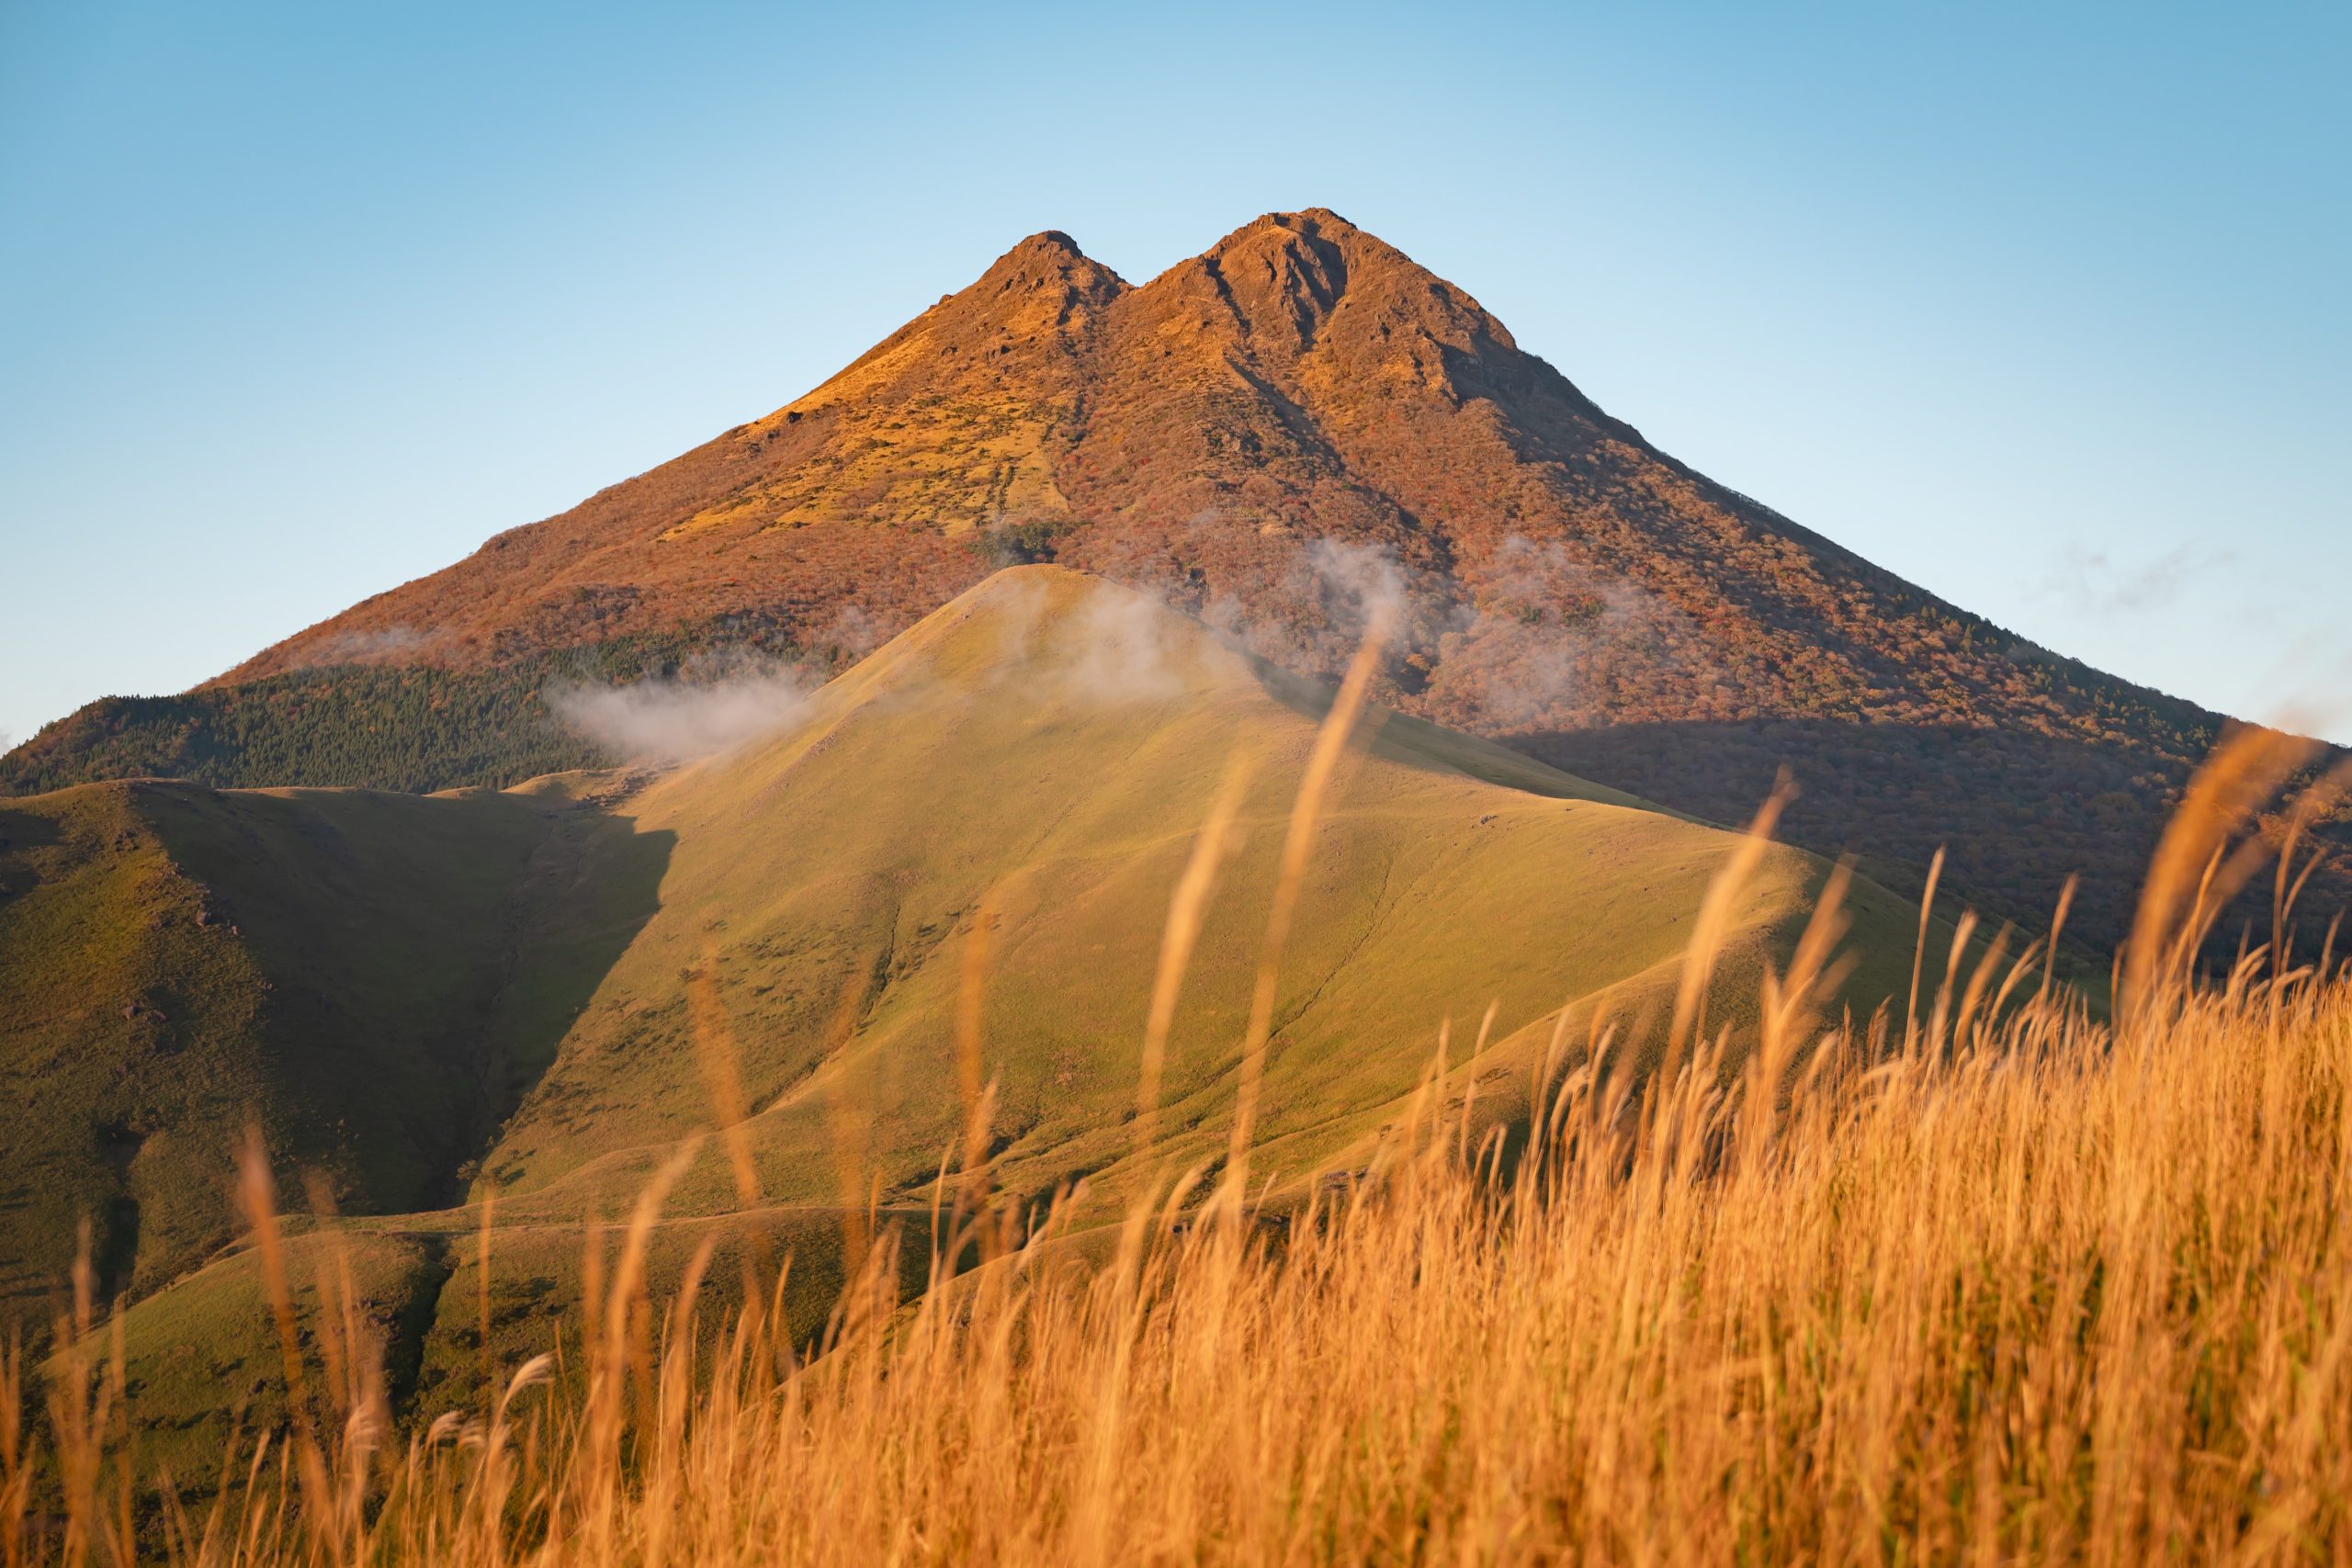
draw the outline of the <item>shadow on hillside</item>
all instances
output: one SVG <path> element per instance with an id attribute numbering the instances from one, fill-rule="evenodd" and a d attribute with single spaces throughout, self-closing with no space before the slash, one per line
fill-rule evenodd
<path id="1" fill-rule="evenodd" d="M 511 971 L 488 1021 L 493 1048 L 484 1065 L 481 1094 L 462 1147 L 453 1154 L 435 1207 L 463 1202 L 474 1159 L 486 1152 L 502 1127 L 555 1062 L 566 1036 L 607 975 L 662 905 L 661 891 L 678 837 L 671 830 L 638 831 L 629 820 L 598 812 L 571 860 L 545 867 L 542 883 L 526 895 L 537 907 L 521 931 Z"/>
<path id="2" fill-rule="evenodd" d="M 568 1032 L 660 905 L 676 835 L 645 831 L 599 801 L 551 805 L 480 794 L 427 800 L 375 792 L 218 794 L 185 784 L 155 785 L 157 823 L 178 864 L 218 903 L 266 985 L 256 1042 L 270 1067 L 272 1154 L 285 1170 L 327 1177 L 337 1207 L 348 1213 L 416 1213 L 461 1202 L 480 1156 L 555 1060 Z M 517 817 L 539 818 L 535 836 L 517 832 Z M 190 807 L 181 816 L 164 815 L 168 801 Z"/>
<path id="3" fill-rule="evenodd" d="M 0 900 L 6 900 L 31 886 L 34 878 L 28 869 L 21 869 L 21 862 L 12 865 L 12 857 L 18 852 L 51 846 L 61 838 L 57 826 L 47 818 L 26 813 L 0 809 Z"/>
<path id="4" fill-rule="evenodd" d="M 2069 929 L 2095 951 L 2107 952 L 2124 936 L 2146 865 L 2188 765 L 2152 749 L 2088 744 L 2029 733 L 1815 720 L 1634 724 L 1509 737 L 1506 743 L 1570 773 L 1723 824 L 1745 822 L 1786 765 L 1801 790 L 1783 819 L 1781 836 L 1822 854 L 1855 853 L 1882 882 L 1916 893 L 1938 847 L 1948 849 L 1944 887 L 1993 918 L 2044 927 L 2070 872 L 2083 879 Z"/>
<path id="5" fill-rule="evenodd" d="M 1917 896 L 1937 849 L 1947 852 L 1941 896 L 2034 931 L 2045 929 L 2070 874 L 2081 878 L 2067 926 L 2071 943 L 2104 960 L 2126 936 L 2148 863 L 2194 761 L 2146 745 L 2082 741 L 2026 731 L 1815 719 L 1630 723 L 1492 737 L 1499 743 L 1585 780 L 1707 821 L 1735 827 L 1748 821 L 1785 765 L 1800 788 L 1779 829 L 1781 838 L 1824 856 L 1856 855 L 1865 872 L 1894 891 Z M 2317 833 L 2334 845 L 2328 864 L 2311 881 L 2293 922 L 2299 953 L 2314 957 L 2336 912 L 2352 913 L 2352 845 L 2343 826 L 2323 823 Z M 1304 717 L 1319 721 L 1331 702 L 1330 687 L 1252 660 L 1263 689 Z M 2233 947 L 2245 924 L 2267 932 L 2270 881 L 2259 875 L 2216 930 L 2216 943 Z M 1456 760 L 1430 761 L 1419 746 L 1374 744 L 1383 753 L 1416 765 L 1462 766 Z"/>

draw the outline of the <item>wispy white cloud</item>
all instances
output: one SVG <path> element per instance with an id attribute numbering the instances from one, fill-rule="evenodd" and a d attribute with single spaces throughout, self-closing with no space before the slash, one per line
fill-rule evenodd
<path id="1" fill-rule="evenodd" d="M 1586 563 L 1564 544 L 1513 536 L 1485 556 L 1458 560 L 1453 575 L 1411 566 L 1385 546 L 1317 539 L 1299 549 L 1284 581 L 1260 601 L 1275 608 L 1252 615 L 1232 598 L 1212 600 L 1201 617 L 1228 637 L 1272 661 L 1302 671 L 1329 674 L 1342 664 L 1377 609 L 1386 611 L 1391 625 L 1390 670 L 1401 683 L 1422 679 L 1454 720 L 1521 730 L 1579 721 L 1577 709 L 1594 696 L 1590 672 L 1597 661 L 1634 654 L 1653 666 L 1693 673 L 1702 642 L 1685 615 L 1663 599 Z"/>
<path id="2" fill-rule="evenodd" d="M 355 629 L 336 632 L 304 648 L 299 667 L 310 668 L 396 658 L 419 651 L 431 644 L 433 637 L 403 624 L 372 630 Z"/>
<path id="3" fill-rule="evenodd" d="M 2068 544 L 2038 590 L 2039 595 L 2079 613 L 2108 617 L 2125 616 L 2169 608 L 2197 583 L 2236 563 L 2236 552 L 2193 543 L 2181 544 L 2151 558 L 2133 561 L 2106 548 Z"/>
<path id="4" fill-rule="evenodd" d="M 807 719 L 814 681 L 800 665 L 775 660 L 738 658 L 706 660 L 678 675 L 654 676 L 617 687 L 578 682 L 551 685 L 542 698 L 565 726 L 620 757 L 632 761 L 684 761 L 720 754 L 787 732 Z"/>

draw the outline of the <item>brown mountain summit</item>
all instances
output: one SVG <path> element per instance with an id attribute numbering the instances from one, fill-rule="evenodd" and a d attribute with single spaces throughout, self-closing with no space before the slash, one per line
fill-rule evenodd
<path id="1" fill-rule="evenodd" d="M 374 599 L 269 649 L 221 678 L 232 682 L 348 658 L 481 665 L 724 613 L 794 614 L 797 630 L 820 636 L 848 604 L 888 626 L 899 625 L 983 570 L 968 534 L 989 528 L 1054 545 L 1064 562 L 1173 589 L 1203 606 L 1224 595 L 1250 609 L 1297 576 L 1301 541 L 1323 538 L 1384 549 L 1404 567 L 1439 575 L 1461 605 L 1477 606 L 1541 569 L 1589 576 L 1593 598 L 1611 580 L 1661 597 L 1658 635 L 1677 638 L 1730 621 L 1738 670 L 1691 656 L 1656 670 L 1677 692 L 1674 717 L 1731 717 L 1787 705 L 1764 693 L 1792 679 L 1789 660 L 1819 667 L 1814 681 L 1870 706 L 1917 682 L 1861 646 L 1908 641 L 1846 606 L 1852 589 L 1904 594 L 1894 580 L 1662 458 L 1513 340 L 1475 300 L 1334 214 L 1267 216 L 1142 287 L 1130 286 L 1053 231 L 1031 238 L 811 393 L 550 521 L 498 536 L 465 562 Z M 1629 695 L 1608 678 L 1560 684 L 1562 720 L 1618 716 Z M 1424 664 L 1469 671 L 1508 628 L 1495 625 Z M 1462 689 L 1449 705 L 1474 708 L 1480 692 Z"/>
<path id="2" fill-rule="evenodd" d="M 1289 665 L 1324 673 L 1352 646 L 1366 593 L 1400 593 L 1408 612 L 1384 696 L 1404 710 L 1504 739 L 1555 764 L 1708 817 L 1743 816 L 1785 761 L 1805 789 L 1790 830 L 1812 846 L 1916 862 L 1951 842 L 1956 885 L 2007 913 L 2044 911 L 2069 870 L 2090 873 L 2089 931 L 2109 936 L 2166 797 L 2217 730 L 2216 716 L 2027 645 L 1675 461 L 1600 410 L 1462 290 L 1327 209 L 1265 215 L 1143 285 L 1129 284 L 1054 231 L 1030 237 L 812 392 L 555 517 L 498 536 L 460 563 L 370 599 L 257 655 L 174 708 L 166 767 L 220 783 L 296 782 L 247 776 L 258 758 L 329 755 L 273 736 L 380 692 L 368 668 L 430 671 L 476 697 L 418 699 L 440 724 L 502 682 L 531 686 L 581 651 L 727 645 L 856 655 L 1008 560 L 1050 558 L 1151 590 Z M 16 788 L 156 766 L 142 712 L 119 705 L 54 726 L 11 760 Z M 361 750 L 321 783 L 503 782 L 495 749 L 467 737 L 377 777 Z M 486 702 L 484 725 L 522 722 Z"/>

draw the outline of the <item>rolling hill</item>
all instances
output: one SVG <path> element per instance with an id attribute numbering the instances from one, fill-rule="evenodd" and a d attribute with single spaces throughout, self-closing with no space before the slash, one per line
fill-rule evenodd
<path id="1" fill-rule="evenodd" d="M 501 1352 L 542 1349 L 577 1286 L 584 1221 L 622 1214 L 650 1173 L 714 1124 L 714 1059 L 740 1084 L 748 1174 L 706 1141 L 672 1196 L 656 1265 L 673 1270 L 705 1234 L 792 1249 L 797 1321 L 813 1327 L 835 1289 L 840 1226 L 869 1206 L 922 1236 L 940 1162 L 963 1125 L 954 1021 L 967 971 L 984 977 L 982 1066 L 995 1088 L 994 1177 L 1005 1201 L 1029 1205 L 1083 1182 L 1081 1217 L 1111 1215 L 1144 1172 L 1217 1162 L 1234 1115 L 1236 1061 L 1285 822 L 1329 689 L 1259 660 L 1147 595 L 1057 566 L 997 572 L 776 717 L 763 739 L 661 775 L 568 774 L 505 792 L 224 791 L 178 784 L 85 785 L 9 806 L 0 949 L 11 1004 L 0 1046 L 18 1101 L 0 1157 L 28 1179 L 7 1217 L 17 1307 L 73 1248 L 74 1202 L 130 1207 L 102 1235 L 128 1314 L 139 1409 L 172 1440 L 204 1453 L 241 1400 L 274 1397 L 253 1254 L 232 1247 L 225 1171 L 246 1113 L 262 1117 L 297 1210 L 302 1170 L 325 1175 L 335 1212 L 302 1221 L 292 1251 L 304 1287 L 345 1248 L 412 1414 L 447 1406 L 481 1366 L 477 1229 L 493 1225 L 488 1305 Z M 1658 1038 L 1694 909 L 1736 839 L 1470 736 L 1378 710 L 1335 785 L 1282 974 L 1252 1168 L 1289 1180 L 1363 1164 L 1400 1116 L 1451 1022 L 1450 1085 L 1507 1120 L 1565 1008 L 1576 1040 L 1605 1015 L 1635 1049 Z M 1172 1030 L 1154 1136 L 1137 1135 L 1138 1045 L 1170 896 L 1212 802 L 1236 767 L 1250 782 Z M 1791 946 L 1829 868 L 1793 848 L 1772 849 L 1734 908 L 1715 1021 L 1748 1017 L 1759 964 Z M 1845 994 L 1866 1010 L 1908 979 L 1914 908 L 1867 881 L 1849 899 L 1860 962 Z"/>
<path id="2" fill-rule="evenodd" d="M 460 563 L 361 603 L 179 697 L 107 700 L 43 730 L 0 761 L 0 788 L 24 793 L 111 777 L 165 773 L 216 784 L 503 785 L 593 756 L 552 722 L 538 695 L 548 680 L 677 670 L 715 650 L 757 649 L 836 671 L 1007 562 L 1052 558 L 1138 586 L 1221 626 L 1293 672 L 1329 677 L 1353 644 L 1361 592 L 1375 579 L 1411 612 L 1379 692 L 1387 704 L 1701 817 L 1742 816 L 1785 762 L 1805 785 L 1786 830 L 1816 851 L 1857 851 L 1895 878 L 1949 844 L 1951 885 L 2007 915 L 2043 919 L 2069 872 L 2085 874 L 2078 930 L 2103 943 L 2121 936 L 2131 888 L 2172 798 L 2222 719 L 2022 641 L 1675 461 L 1595 405 L 1463 291 L 1330 211 L 1266 215 L 1143 285 L 1128 284 L 1055 231 L 1032 236 L 820 388 L 558 516 L 498 536 Z"/>

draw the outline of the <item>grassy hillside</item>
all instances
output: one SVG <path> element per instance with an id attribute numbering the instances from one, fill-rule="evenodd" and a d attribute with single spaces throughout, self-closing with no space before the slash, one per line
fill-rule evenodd
<path id="1" fill-rule="evenodd" d="M 658 836 L 628 836 L 617 852 L 588 853 L 599 811 L 560 797 L 480 793 L 428 797 L 360 791 L 212 792 L 191 784 L 148 782 L 89 786 L 8 802 L 0 817 L 0 1083 L 11 1112 L 0 1124 L 6 1222 L 0 1224 L 0 1307 L 39 1312 L 74 1255 L 80 1219 L 94 1221 L 102 1289 L 144 1292 L 174 1278 L 233 1235 L 225 1183 L 232 1144 L 252 1122 L 281 1161 L 320 1178 L 338 1208 L 403 1211 L 449 1201 L 463 1165 L 519 1092 L 516 1063 L 537 1061 L 650 900 L 662 845 Z M 613 930 L 581 930 L 591 911 L 609 911 Z"/>
<path id="2" fill-rule="evenodd" d="M 367 1453 L 326 1429 L 345 1559 L 902 1563 L 913 1541 L 946 1559 L 999 1562 L 2336 1562 L 2350 1557 L 2352 1272 L 2339 1197 L 2352 1179 L 2352 988 L 2301 976 L 2146 1011 L 2119 1029 L 2037 1009 L 1940 1051 L 1879 1059 L 1865 1038 L 1833 1032 L 1776 1117 L 1756 1114 L 1770 1086 L 1694 1071 L 1627 1109 L 1581 1072 L 1559 1088 L 1555 1138 L 1501 1184 L 1465 1170 L 1451 1120 L 1382 1180 L 1271 1247 L 1237 1246 L 1232 1227 L 1135 1225 L 1122 1269 L 1064 1269 L 1054 1236 L 906 1312 L 868 1311 L 813 1365 L 776 1359 L 772 1323 L 686 1304 L 671 1275 L 622 1296 L 655 1325 L 646 1350 L 578 1348 L 579 1379 L 520 1394 L 485 1441 Z M 324 1506 L 275 1466 L 229 1506 L 271 1562 L 311 1562 Z"/>
<path id="3" fill-rule="evenodd" d="M 652 1247 L 656 1272 L 674 1278 L 699 1242 L 793 1254 L 792 1332 L 813 1333 L 838 1292 L 842 1235 L 896 1218 L 922 1251 L 936 1177 L 967 1115 L 957 1055 L 959 995 L 977 981 L 993 1182 L 1021 1210 L 1083 1182 L 1069 1222 L 1083 1232 L 1165 1165 L 1217 1167 L 1231 1133 L 1238 1057 L 1287 818 L 1330 691 L 1246 657 L 1150 599 L 1074 571 L 1035 566 L 993 576 L 825 687 L 783 734 L 632 789 L 594 774 L 424 800 L 359 792 L 216 793 L 152 784 L 41 797 L 44 812 L 102 797 L 135 801 L 175 875 L 220 906 L 205 936 L 275 986 L 247 1018 L 206 1026 L 246 1053 L 257 1089 L 223 1097 L 164 1143 L 203 1155 L 209 1229 L 169 1256 L 183 1264 L 221 1235 L 220 1172 L 246 1099 L 266 1100 L 286 1165 L 325 1168 L 347 1218 L 303 1222 L 301 1279 L 348 1245 L 411 1415 L 469 1399 L 481 1376 L 483 1311 L 499 1357 L 526 1354 L 576 1307 L 584 1222 L 623 1215 L 651 1173 L 696 1139 Z M 1514 1117 L 1564 1009 L 1578 1043 L 1611 1026 L 1639 1053 L 1662 1035 L 1695 910 L 1737 836 L 1650 808 L 1487 742 L 1377 710 L 1335 781 L 1279 978 L 1251 1168 L 1279 1187 L 1375 1160 L 1441 1050 L 1449 1097 L 1486 1122 Z M 190 1443 L 226 1420 L 218 1384 L 267 1360 L 252 1253 L 234 1252 L 139 1303 L 125 1320 L 144 1412 Z M 1213 801 L 1233 776 L 1247 779 L 1170 1040 L 1153 1137 L 1137 1134 L 1138 1049 L 1170 898 Z M 1718 1025 L 1749 1017 L 1763 962 L 1786 955 L 1828 870 L 1809 855 L 1769 849 L 1726 916 Z M 1847 899 L 1862 960 L 1847 993 L 1865 1011 L 1907 982 L 1914 911 L 1863 883 Z M 748 1171 L 706 1137 L 722 1103 L 740 1093 Z M 499 1259 L 485 1284 L 474 1260 L 485 1214 Z"/>
<path id="4" fill-rule="evenodd" d="M 573 1213 L 632 1190 L 662 1146 L 708 1126 L 711 1110 L 697 1028 L 681 978 L 706 975 L 743 1081 L 763 1192 L 783 1202 L 839 1197 L 837 1104 L 857 1104 L 860 1179 L 908 1195 L 929 1184 L 961 1119 L 949 1020 L 982 906 L 991 908 L 985 1030 L 1003 1179 L 1032 1198 L 1084 1175 L 1109 1192 L 1128 1171 L 1138 1042 L 1168 896 L 1227 768 L 1249 770 L 1238 852 L 1225 872 L 1170 1039 L 1161 1157 L 1192 1161 L 1224 1145 L 1235 1066 L 1281 835 L 1325 689 L 1272 671 L 1131 592 L 1057 568 L 1006 572 L 950 604 L 832 684 L 797 730 L 756 750 L 673 774 L 629 803 L 637 830 L 675 837 L 662 908 L 601 985 L 553 1064 L 485 1159 L 476 1196 L 496 1190 L 514 1213 Z M 1731 840 L 1468 737 L 1392 718 L 1340 787 L 1283 976 L 1261 1134 L 1301 1164 L 1332 1156 L 1372 1134 L 1424 1068 L 1449 1018 L 1461 1053 L 1494 1003 L 1496 1049 L 1568 1005 L 1617 994 L 1629 1029 L 1687 940 L 1690 917 Z M 1785 850 L 1771 856 L 1736 921 L 1744 958 L 1788 937 L 1825 868 Z M 715 1153 L 682 1190 L 683 1204 L 725 1202 L 729 1179 Z M 1872 888 L 1859 903 L 1865 930 L 1904 934 L 1909 914 Z"/>

